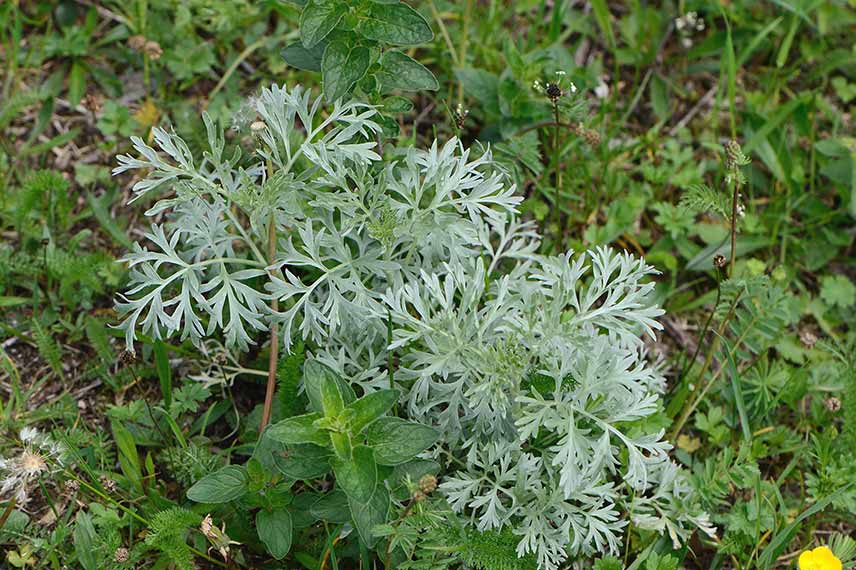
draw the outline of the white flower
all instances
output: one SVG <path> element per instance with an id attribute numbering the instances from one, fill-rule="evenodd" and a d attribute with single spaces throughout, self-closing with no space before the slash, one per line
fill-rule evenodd
<path id="1" fill-rule="evenodd" d="M 24 427 L 20 432 L 20 438 L 22 442 L 26 443 L 30 443 L 34 441 L 40 435 L 38 429 L 30 427 Z"/>
<path id="2" fill-rule="evenodd" d="M 65 449 L 61 444 L 34 428 L 27 427 L 21 430 L 19 436 L 24 446 L 18 455 L 10 458 L 0 458 L 0 471 L 5 472 L 5 476 L 0 484 L 0 495 L 4 495 L 11 491 L 16 501 L 20 504 L 26 503 L 28 499 L 28 492 L 32 483 L 61 469 L 64 462 Z"/>

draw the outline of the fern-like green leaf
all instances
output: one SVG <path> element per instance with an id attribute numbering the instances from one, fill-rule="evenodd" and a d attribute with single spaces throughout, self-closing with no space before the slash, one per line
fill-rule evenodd
<path id="1" fill-rule="evenodd" d="M 54 373 L 62 379 L 64 379 L 64 374 L 62 364 L 62 351 L 59 344 L 50 333 L 38 319 L 33 319 L 32 323 L 31 334 L 40 355 L 47 362 Z"/>
<path id="2" fill-rule="evenodd" d="M 679 203 L 680 208 L 694 215 L 705 213 L 715 213 L 727 219 L 730 219 L 730 197 L 706 185 L 700 184 L 696 184 L 688 187 L 681 197 Z"/>
<path id="3" fill-rule="evenodd" d="M 292 353 L 280 360 L 277 371 L 278 387 L 277 392 L 283 419 L 300 414 L 304 407 L 299 391 L 299 386 L 302 376 L 301 370 L 305 357 L 304 345 L 301 339 L 292 349 Z"/>
<path id="4" fill-rule="evenodd" d="M 172 561 L 178 570 L 194 570 L 193 553 L 186 542 L 187 531 L 201 522 L 200 516 L 186 509 L 174 507 L 155 514 L 151 521 L 144 543 L 151 548 L 159 551 L 168 559 Z"/>

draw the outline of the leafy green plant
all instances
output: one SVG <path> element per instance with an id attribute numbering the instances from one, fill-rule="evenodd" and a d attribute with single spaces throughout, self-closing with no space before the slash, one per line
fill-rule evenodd
<path id="1" fill-rule="evenodd" d="M 320 478 L 332 469 L 364 546 L 376 546 L 372 526 L 388 521 L 388 468 L 407 462 L 435 441 L 434 429 L 463 467 L 449 473 L 440 487 L 455 511 L 465 514 L 479 531 L 510 529 L 519 539 L 517 555 L 535 554 L 540 568 L 555 568 L 569 556 L 616 549 L 624 524 L 618 517 L 619 505 L 629 510 L 637 527 L 669 533 L 677 544 L 696 526 L 713 533 L 683 474 L 667 458 L 668 444 L 641 422 L 654 413 L 663 381 L 645 360 L 638 331 L 653 334 L 661 311 L 650 302 L 652 269 L 633 257 L 599 249 L 582 256 L 537 257 L 538 236 L 513 216 L 519 199 L 487 154 L 474 158 L 454 140 L 425 151 L 412 148 L 384 165 L 374 150 L 374 110 L 356 102 L 336 103 L 330 116 L 316 124 L 318 108 L 301 89 L 265 89 L 255 104 L 264 126 L 258 130 L 258 159 L 241 167 L 238 153 L 226 160 L 224 139 L 207 117 L 210 151 L 198 163 L 180 137 L 155 129 L 155 139 L 170 161 L 137 138 L 133 141 L 142 158 L 122 156 L 116 172 L 149 167 L 153 170 L 134 186 L 138 198 L 175 188 L 176 196 L 156 202 L 148 214 L 172 210 L 176 216 L 147 235 L 157 250 L 140 248 L 126 258 L 134 269 L 132 289 L 119 305 L 129 348 L 139 325 L 155 338 L 178 333 L 196 342 L 222 329 L 228 347 L 244 349 L 255 341 L 250 332 L 282 325 L 286 350 L 297 334 L 313 347 L 314 359 L 304 365 L 303 385 L 311 411 L 271 426 L 265 437 L 295 449 L 284 464 L 286 478 Z M 194 500 L 219 503 L 245 497 L 252 470 L 231 465 L 197 482 L 188 495 Z M 411 420 L 378 417 L 400 403 Z M 264 512 L 276 513 L 281 505 L 266 502 Z M 234 205 L 247 217 L 246 226 L 233 213 Z M 279 473 L 261 478 L 280 486 Z M 609 477 L 615 468 L 622 477 L 618 483 Z M 271 257 L 260 254 L 266 240 Z M 306 131 L 293 130 L 298 119 Z"/>
<path id="2" fill-rule="evenodd" d="M 321 72 L 325 95 L 330 101 L 335 101 L 356 89 L 372 98 L 394 90 L 412 91 L 435 90 L 440 86 L 431 71 L 403 52 L 395 49 L 384 49 L 387 45 L 406 46 L 421 44 L 431 41 L 433 36 L 430 26 L 420 13 L 402 1 L 378 2 L 370 0 L 304 0 L 295 3 L 302 6 L 300 17 L 301 41 L 290 45 L 282 53 L 288 63 L 300 69 Z"/>

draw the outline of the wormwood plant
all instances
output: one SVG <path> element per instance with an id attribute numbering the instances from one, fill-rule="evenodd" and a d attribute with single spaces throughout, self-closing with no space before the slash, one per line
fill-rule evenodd
<path id="1" fill-rule="evenodd" d="M 239 502 L 243 510 L 261 507 L 256 519 L 259 533 L 273 555 L 283 557 L 291 545 L 264 540 L 293 530 L 298 512 L 309 512 L 303 523 L 351 521 L 363 546 L 373 547 L 388 566 L 418 556 L 419 549 L 379 539 L 398 531 L 415 508 L 397 492 L 410 477 L 440 472 L 440 493 L 471 532 L 515 537 L 510 557 L 535 556 L 540 569 L 555 569 L 567 558 L 617 550 L 628 527 L 665 533 L 678 545 L 697 527 L 714 534 L 684 474 L 668 457 L 669 445 L 648 422 L 658 409 L 664 379 L 647 358 L 641 336 L 653 336 L 661 310 L 652 303 L 652 268 L 628 254 L 602 248 L 580 255 L 538 256 L 539 235 L 515 214 L 521 198 L 493 163 L 490 151 L 477 155 L 454 139 L 427 149 L 394 148 L 381 157 L 374 107 L 338 100 L 326 114 L 304 89 L 272 86 L 252 101 L 257 115 L 254 155 L 242 158 L 239 148 L 227 153 L 223 133 L 205 116 L 210 148 L 198 159 L 175 133 L 154 129 L 155 148 L 132 138 L 138 157 L 121 156 L 115 173 L 140 169 L 148 171 L 134 186 L 135 198 L 156 198 L 147 215 L 167 215 L 127 257 L 133 283 L 118 305 L 129 348 L 139 328 L 156 339 L 175 335 L 198 343 L 220 332 L 229 350 L 240 351 L 265 339 L 268 328 L 281 327 L 286 351 L 297 336 L 307 344 L 302 383 L 310 401 L 308 413 L 287 418 L 268 428 L 248 466 L 229 466 L 196 482 L 189 497 L 207 503 Z M 333 474 L 336 486 L 315 485 Z"/>

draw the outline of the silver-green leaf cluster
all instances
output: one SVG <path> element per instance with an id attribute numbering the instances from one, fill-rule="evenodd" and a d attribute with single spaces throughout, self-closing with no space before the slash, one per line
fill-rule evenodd
<path id="1" fill-rule="evenodd" d="M 298 337 L 307 342 L 313 360 L 328 366 L 363 396 L 389 388 L 389 362 L 394 362 L 400 410 L 443 436 L 427 453 L 448 467 L 440 488 L 452 507 L 480 531 L 510 529 L 518 539 L 518 555 L 535 555 L 540 569 L 555 569 L 570 557 L 617 550 L 629 519 L 638 527 L 666 533 L 676 542 L 685 541 L 694 527 L 714 533 L 682 471 L 670 461 L 662 431 L 646 429 L 646 420 L 658 410 L 664 379 L 647 357 L 643 337 L 654 337 L 662 311 L 653 302 L 652 268 L 633 256 L 603 248 L 576 255 L 542 256 L 536 229 L 516 216 L 521 197 L 487 153 L 467 149 L 456 139 L 428 148 L 379 148 L 375 108 L 356 102 L 340 102 L 326 110 L 304 90 L 273 86 L 252 100 L 254 155 L 227 153 L 223 133 L 207 118 L 209 149 L 198 159 L 175 133 L 155 129 L 155 148 L 134 138 L 137 157 L 122 156 L 116 172 L 138 169 L 147 171 L 134 187 L 137 198 L 155 199 L 147 214 L 164 217 L 126 259 L 132 268 L 132 285 L 118 305 L 130 347 L 138 329 L 157 339 L 174 335 L 200 343 L 210 335 L 222 335 L 229 350 L 242 350 L 263 339 L 272 324 L 279 323 L 286 348 Z M 276 235 L 274 260 L 265 257 L 270 229 Z"/>

